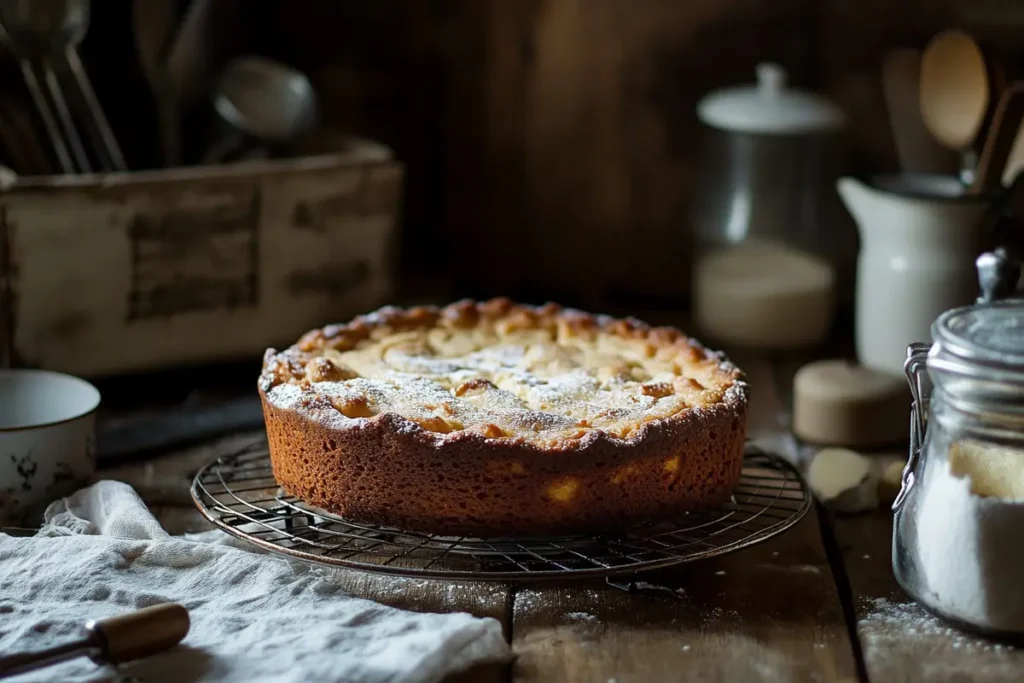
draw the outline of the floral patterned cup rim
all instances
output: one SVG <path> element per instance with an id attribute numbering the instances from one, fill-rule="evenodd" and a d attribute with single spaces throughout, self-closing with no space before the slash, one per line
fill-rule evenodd
<path id="1" fill-rule="evenodd" d="M 26 369 L 2 369 L 0 373 L 0 397 L 9 408 L 0 409 L 0 434 L 47 428 L 59 425 L 86 417 L 98 410 L 101 398 L 99 390 L 89 382 L 76 376 L 48 370 Z M 18 413 L 17 400 L 20 393 L 23 397 L 28 391 L 52 392 L 58 399 L 49 403 L 46 409 L 33 416 Z"/>

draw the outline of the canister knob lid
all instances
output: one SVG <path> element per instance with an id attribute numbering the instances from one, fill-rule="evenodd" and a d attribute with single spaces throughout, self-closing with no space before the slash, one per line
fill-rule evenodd
<path id="1" fill-rule="evenodd" d="M 976 260 L 981 295 L 978 300 L 979 303 L 986 303 L 1013 296 L 1020 280 L 1021 274 L 1021 265 L 1010 257 L 1003 248 L 999 248 L 994 251 L 981 254 Z"/>
<path id="2" fill-rule="evenodd" d="M 827 99 L 815 93 L 790 87 L 785 69 L 776 63 L 764 62 L 756 66 L 757 84 L 731 87 L 709 93 L 700 100 L 697 107 L 698 117 L 707 125 L 733 132 L 761 134 L 806 134 L 839 131 L 845 124 L 845 116 L 839 107 Z"/>

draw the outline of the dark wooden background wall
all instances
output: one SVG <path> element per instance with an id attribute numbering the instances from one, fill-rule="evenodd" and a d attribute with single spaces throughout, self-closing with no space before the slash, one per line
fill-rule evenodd
<path id="1" fill-rule="evenodd" d="M 922 46 L 931 34 L 950 25 L 968 28 L 994 49 L 1013 54 L 1024 41 L 1024 3 L 1019 0 L 685 0 L 248 0 L 241 11 L 249 49 L 282 59 L 308 71 L 319 89 L 328 123 L 387 142 L 408 165 L 402 257 L 407 291 L 425 296 L 511 294 L 533 299 L 558 298 L 589 305 L 616 299 L 679 302 L 687 294 L 687 208 L 699 174 L 700 128 L 693 109 L 708 90 L 753 79 L 756 62 L 772 59 L 788 67 L 792 82 L 820 90 L 838 101 L 851 116 L 851 170 L 891 170 L 895 163 L 878 71 L 884 51 L 898 45 Z"/>

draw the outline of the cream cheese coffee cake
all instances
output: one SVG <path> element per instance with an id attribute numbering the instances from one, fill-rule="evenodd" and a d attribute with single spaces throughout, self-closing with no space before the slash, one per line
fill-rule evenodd
<path id="1" fill-rule="evenodd" d="M 441 308 L 384 309 L 343 324 L 312 331 L 285 351 L 268 350 L 259 382 L 275 478 L 288 493 L 349 520 L 442 534 L 511 535 L 610 530 L 724 502 L 739 480 L 745 439 L 748 389 L 738 368 L 676 330 L 584 313 L 550 304 L 537 308 L 500 299 L 482 303 L 463 301 Z"/>

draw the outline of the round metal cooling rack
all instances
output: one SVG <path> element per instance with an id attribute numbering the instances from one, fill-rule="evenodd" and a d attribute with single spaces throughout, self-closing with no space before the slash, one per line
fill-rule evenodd
<path id="1" fill-rule="evenodd" d="M 616 537 L 571 535 L 543 538 L 491 538 L 447 537 L 353 523 L 306 504 L 282 491 L 273 477 L 265 442 L 219 458 L 198 471 L 190 493 L 199 508 L 210 521 L 230 534 L 268 550 L 310 562 L 366 571 L 427 578 L 511 581 L 579 577 L 603 577 L 649 570 L 725 554 L 759 543 L 790 528 L 809 510 L 812 501 L 797 471 L 783 459 L 748 445 L 740 481 L 730 501 L 718 508 L 684 514 L 669 522 L 639 525 Z"/>

